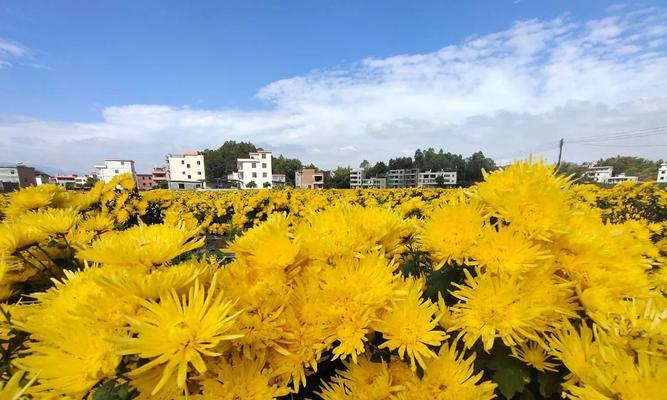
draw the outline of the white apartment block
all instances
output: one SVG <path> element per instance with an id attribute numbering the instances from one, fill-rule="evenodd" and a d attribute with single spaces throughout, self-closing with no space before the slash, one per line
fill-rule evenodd
<path id="1" fill-rule="evenodd" d="M 237 159 L 237 172 L 231 174 L 228 178 L 239 183 L 239 189 L 265 188 L 271 188 L 273 185 L 272 160 L 272 155 L 271 151 L 265 151 L 262 150 L 249 153 L 249 157 Z"/>
<path id="2" fill-rule="evenodd" d="M 395 170 L 390 170 L 387 176 L 388 180 L 388 188 L 395 188 L 416 187 L 418 183 L 419 169 L 393 169 Z"/>
<path id="3" fill-rule="evenodd" d="M 606 183 L 608 179 L 613 176 L 613 166 L 590 166 L 586 172 L 585 172 L 583 177 L 591 179 L 598 183 Z"/>
<path id="4" fill-rule="evenodd" d="M 457 182 L 457 171 L 441 171 L 443 170 L 435 172 L 427 171 L 419 173 L 418 182 L 418 187 L 435 187 L 439 184 L 437 183 L 438 177 L 442 177 L 444 185 L 455 185 Z"/>
<path id="5" fill-rule="evenodd" d="M 627 176 L 623 173 L 620 174 L 616 176 L 608 177 L 604 183 L 613 184 L 617 184 L 623 182 L 638 182 L 638 177 L 636 176 Z"/>
<path id="6" fill-rule="evenodd" d="M 134 161 L 130 160 L 105 160 L 104 165 L 96 165 L 97 174 L 98 178 L 106 183 L 112 180 L 115 176 L 127 173 L 131 173 L 136 180 L 136 173 L 134 165 Z"/>
<path id="7" fill-rule="evenodd" d="M 361 186 L 361 187 L 365 188 L 369 188 L 384 189 L 387 187 L 387 180 L 386 178 L 374 177 L 370 177 L 372 178 L 368 178 L 362 179 Z"/>
<path id="8" fill-rule="evenodd" d="M 363 181 L 365 177 L 365 173 L 364 169 L 360 168 L 354 168 L 350 170 L 350 186 L 351 188 L 362 187 L 362 181 Z"/>
<path id="9" fill-rule="evenodd" d="M 655 180 L 659 183 L 667 183 L 667 163 L 662 163 L 658 170 L 657 179 Z"/>
<path id="10" fill-rule="evenodd" d="M 178 155 L 168 155 L 167 158 L 169 173 L 168 187 L 173 190 L 196 189 L 205 188 L 206 184 L 204 156 L 196 152 L 185 152 L 184 154 Z"/>

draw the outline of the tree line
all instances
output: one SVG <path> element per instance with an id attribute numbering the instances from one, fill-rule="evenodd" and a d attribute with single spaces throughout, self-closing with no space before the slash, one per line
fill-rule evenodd
<path id="1" fill-rule="evenodd" d="M 655 161 L 639 157 L 616 155 L 618 156 L 597 160 L 594 165 L 601 166 L 613 166 L 613 173 L 615 176 L 623 173 L 628 176 L 637 176 L 640 181 L 655 181 L 657 176 L 658 169 L 664 160 Z M 562 162 L 559 168 L 559 174 L 566 175 L 572 175 L 581 182 L 585 182 L 586 180 L 583 175 L 589 167 L 589 163 Z"/>
<path id="2" fill-rule="evenodd" d="M 466 158 L 461 155 L 430 148 L 423 150 L 417 149 L 413 157 L 403 157 L 391 158 L 387 162 L 379 161 L 372 165 L 366 159 L 359 166 L 364 169 L 367 177 L 384 177 L 391 169 L 408 169 L 417 168 L 421 171 L 457 171 L 458 180 L 461 185 L 469 185 L 482 180 L 481 169 L 492 170 L 496 169 L 495 162 L 480 152 L 476 152 Z M 227 180 L 227 176 L 233 172 L 237 171 L 237 158 L 248 158 L 248 153 L 262 150 L 250 142 L 238 142 L 230 140 L 225 142 L 218 149 L 205 149 L 200 153 L 204 155 L 206 176 L 211 187 L 227 187 L 231 184 Z M 274 174 L 284 174 L 288 185 L 294 185 L 295 173 L 303 168 L 318 168 L 312 164 L 305 164 L 297 158 L 286 157 L 282 155 L 272 156 L 272 168 Z M 350 167 L 340 166 L 332 170 L 325 171 L 325 188 L 349 188 L 350 182 Z"/>

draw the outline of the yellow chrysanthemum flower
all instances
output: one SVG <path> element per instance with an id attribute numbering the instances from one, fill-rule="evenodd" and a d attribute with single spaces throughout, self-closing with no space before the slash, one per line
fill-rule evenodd
<path id="1" fill-rule="evenodd" d="M 497 385 L 489 381 L 482 381 L 482 372 L 475 374 L 473 364 L 475 358 L 474 354 L 465 359 L 464 353 L 458 353 L 453 345 L 443 344 L 436 358 L 432 358 L 427 361 L 422 379 L 408 381 L 405 386 L 405 399 L 423 399 L 446 400 L 454 399 L 461 400 L 489 400 L 495 398 L 494 390 Z"/>
<path id="2" fill-rule="evenodd" d="M 35 378 L 27 382 L 25 385 L 21 386 L 21 381 L 25 373 L 22 370 L 13 374 L 9 380 L 4 384 L 0 382 L 0 400 L 21 400 L 29 398 L 24 396 L 30 387 L 34 383 Z"/>
<path id="3" fill-rule="evenodd" d="M 512 348 L 513 356 L 530 366 L 540 371 L 556 371 L 555 367 L 559 364 L 549 361 L 549 355 L 545 349 L 535 342 L 523 342 Z"/>
<path id="4" fill-rule="evenodd" d="M 225 400 L 248 399 L 272 399 L 282 396 L 288 395 L 291 391 L 288 387 L 277 384 L 270 368 L 263 358 L 250 359 L 237 356 L 233 356 L 230 361 L 223 361 L 215 366 L 201 381 L 202 391 L 201 399 L 218 399 Z"/>
<path id="5" fill-rule="evenodd" d="M 458 200 L 437 209 L 431 213 L 429 218 L 425 223 L 419 239 L 424 249 L 430 252 L 435 264 L 434 269 L 438 270 L 446 263 L 453 261 L 462 264 L 469 256 L 469 251 L 476 242 L 481 234 L 484 221 L 481 208 L 477 203 L 466 201 L 463 197 Z"/>
<path id="6" fill-rule="evenodd" d="M 161 224 L 159 225 L 139 225 L 124 231 L 118 232 L 97 240 L 89 247 L 81 249 L 77 252 L 77 258 L 84 260 L 116 265 L 152 267 L 165 264 L 183 253 L 199 248 L 204 244 L 205 237 L 197 237 L 197 232 L 187 231 L 175 226 Z"/>
<path id="7" fill-rule="evenodd" d="M 467 348 L 471 348 L 480 337 L 484 348 L 487 352 L 492 349 L 495 339 L 499 338 L 509 347 L 528 339 L 539 340 L 539 335 L 550 331 L 564 317 L 574 317 L 576 308 L 573 302 L 573 294 L 569 284 L 562 282 L 548 270 L 535 272 L 531 278 L 521 278 L 516 276 L 481 273 L 474 277 L 466 270 L 466 285 L 453 284 L 459 289 L 451 293 L 461 301 L 452 307 L 453 321 L 450 331 L 460 330 L 458 337 L 462 337 Z"/>
<path id="8" fill-rule="evenodd" d="M 149 362 L 132 371 L 133 376 L 154 368 L 163 368 L 162 377 L 151 393 L 157 393 L 174 374 L 179 388 L 184 388 L 190 365 L 200 374 L 208 369 L 203 357 L 219 356 L 218 346 L 221 342 L 238 338 L 243 335 L 231 333 L 234 326 L 234 318 L 239 314 L 232 312 L 233 303 L 225 298 L 218 288 L 215 276 L 210 285 L 205 287 L 198 283 L 191 288 L 187 296 L 180 297 L 173 291 L 169 294 L 160 297 L 160 301 L 141 301 L 144 310 L 139 312 L 136 318 L 128 318 L 131 330 L 137 336 L 129 338 L 117 338 L 112 341 L 122 347 L 118 353 L 123 355 L 136 354 L 143 358 L 148 358 Z"/>
<path id="9" fill-rule="evenodd" d="M 510 227 L 487 227 L 483 232 L 479 239 L 470 250 L 471 257 L 474 259 L 474 264 L 483 267 L 485 271 L 496 273 L 504 273 L 517 274 L 522 273 L 529 269 L 534 267 L 544 260 L 550 258 L 549 254 L 528 238 L 523 233 L 515 231 Z"/>
<path id="10" fill-rule="evenodd" d="M 437 356 L 428 346 L 437 346 L 448 337 L 445 332 L 437 329 L 439 319 L 437 306 L 429 301 L 421 298 L 422 291 L 421 284 L 411 281 L 408 285 L 408 292 L 405 298 L 395 302 L 389 311 L 382 315 L 375 325 L 376 330 L 381 331 L 386 341 L 378 347 L 398 351 L 398 355 L 402 358 L 407 354 L 412 368 L 416 370 L 416 362 L 423 368 L 426 364 L 424 359 Z"/>

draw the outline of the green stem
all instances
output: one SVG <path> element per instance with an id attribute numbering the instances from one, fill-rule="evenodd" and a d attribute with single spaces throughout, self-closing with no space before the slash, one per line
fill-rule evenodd
<path id="1" fill-rule="evenodd" d="M 36 246 L 51 262 L 55 265 L 57 265 L 54 259 L 38 244 L 36 244 Z"/>
<path id="2" fill-rule="evenodd" d="M 33 268 L 38 271 L 38 273 L 47 279 L 51 278 L 49 277 L 43 269 L 40 268 L 27 259 L 21 252 L 22 251 L 18 251 L 16 254 L 20 259 Z"/>

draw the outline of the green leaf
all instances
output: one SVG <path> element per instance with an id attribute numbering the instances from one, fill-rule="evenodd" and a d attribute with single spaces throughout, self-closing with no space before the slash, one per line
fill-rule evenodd
<path id="1" fill-rule="evenodd" d="M 117 382 L 113 381 L 108 381 L 94 391 L 93 396 L 93 400 L 129 400 L 134 398 L 138 394 L 134 391 L 129 389 L 129 384 L 126 382 L 120 385 L 116 386 Z"/>
<path id="2" fill-rule="evenodd" d="M 526 390 L 522 392 L 519 398 L 521 399 L 519 400 L 536 400 L 535 396 L 530 390 Z"/>
<path id="3" fill-rule="evenodd" d="M 506 354 L 497 354 L 486 366 L 495 371 L 493 375 L 492 379 L 498 386 L 499 391 L 508 399 L 512 398 L 515 394 L 523 392 L 526 386 L 531 380 L 531 376 L 530 369 L 518 360 Z"/>
<path id="4" fill-rule="evenodd" d="M 559 374 L 554 372 L 538 372 L 537 380 L 539 384 L 539 390 L 541 395 L 546 398 L 550 397 L 554 394 L 561 392 L 561 378 Z"/>

